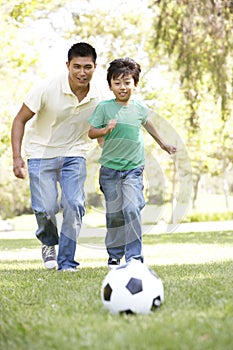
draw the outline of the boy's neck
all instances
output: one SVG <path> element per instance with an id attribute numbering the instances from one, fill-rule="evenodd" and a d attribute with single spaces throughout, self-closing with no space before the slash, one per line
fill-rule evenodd
<path id="1" fill-rule="evenodd" d="M 129 100 L 125 101 L 120 101 L 116 99 L 116 102 L 121 105 L 123 106 L 127 106 L 130 105 L 131 99 L 131 97 Z"/>

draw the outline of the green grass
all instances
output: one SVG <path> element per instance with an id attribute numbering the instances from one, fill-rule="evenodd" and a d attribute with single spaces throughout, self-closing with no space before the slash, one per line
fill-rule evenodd
<path id="1" fill-rule="evenodd" d="M 155 234 L 157 235 L 145 234 L 143 237 L 143 244 L 163 244 L 180 243 L 187 244 L 191 243 L 204 244 L 230 245 L 233 245 L 233 231 L 217 231 L 215 232 L 193 232 L 185 233 Z"/>
<path id="2" fill-rule="evenodd" d="M 103 308 L 100 296 L 101 284 L 108 271 L 106 267 L 82 267 L 78 273 L 71 274 L 44 270 L 40 260 L 17 261 L 13 260 L 2 260 L 0 266 L 0 349 L 7 350 L 74 350 L 90 349 L 95 350 L 174 350 L 233 350 L 233 336 L 232 332 L 233 318 L 233 257 L 232 260 L 201 264 L 197 263 L 161 265 L 151 266 L 164 281 L 165 297 L 164 304 L 154 313 L 147 315 L 112 315 Z M 160 247 L 170 244 L 171 249 L 178 243 L 186 244 L 191 243 L 198 244 L 202 247 L 211 243 L 218 247 L 230 247 L 233 243 L 232 232 L 204 232 L 203 233 L 144 235 L 144 244 L 153 244 L 158 243 Z M 32 250 L 36 249 L 40 246 L 36 239 L 0 239 L 0 250 L 13 253 L 19 249 Z"/>
<path id="3" fill-rule="evenodd" d="M 5 350 L 66 349 L 85 349 L 116 350 L 120 348 L 127 349 L 196 349 L 201 350 L 208 349 L 231 350 L 233 345 L 232 327 L 233 317 L 232 284 L 232 276 L 233 262 L 225 262 L 217 264 L 170 266 L 156 266 L 156 270 L 163 280 L 165 287 L 165 303 L 158 311 L 150 315 L 124 316 L 117 315 L 113 316 L 103 309 L 100 297 L 100 290 L 102 281 L 107 271 L 103 268 L 84 268 L 77 274 L 67 274 L 55 272 L 49 272 L 38 268 L 38 262 L 32 262 L 28 265 L 15 262 L 5 262 L 1 266 L 1 288 L 0 301 L 1 317 L 0 348 Z"/>
<path id="4" fill-rule="evenodd" d="M 3 251 L 21 250 L 24 249 L 33 249 L 40 248 L 41 246 L 40 242 L 35 238 L 33 239 L 0 239 L 0 250 Z"/>
<path id="5" fill-rule="evenodd" d="M 161 244 L 173 244 L 177 243 L 188 244 L 194 243 L 201 244 L 206 244 L 229 245 L 233 245 L 233 231 L 217 231 L 215 232 L 197 232 L 199 233 L 193 232 L 186 233 L 154 234 L 143 234 L 143 243 L 148 245 Z M 96 236 L 86 237 L 81 235 L 79 241 L 80 244 L 88 244 L 95 245 L 104 246 L 105 236 Z"/>
<path id="6" fill-rule="evenodd" d="M 192 232 L 188 233 L 152 234 L 147 234 L 143 235 L 143 244 L 149 245 L 160 244 L 173 244 L 177 243 L 188 244 L 192 243 L 203 244 L 229 245 L 233 245 L 233 231 L 217 231 L 215 232 L 203 232 L 195 233 Z M 40 244 L 38 240 L 34 239 L 0 239 L 0 250 L 4 251 L 8 250 L 33 249 L 39 248 Z M 81 237 L 79 243 L 84 244 L 90 243 L 94 246 L 96 244 L 102 244 L 104 247 L 104 236 L 99 237 L 97 236 L 90 237 Z"/>

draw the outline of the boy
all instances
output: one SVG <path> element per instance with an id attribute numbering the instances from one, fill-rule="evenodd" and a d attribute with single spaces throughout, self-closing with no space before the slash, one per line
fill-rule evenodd
<path id="1" fill-rule="evenodd" d="M 101 190 L 105 196 L 106 206 L 106 216 L 107 232 L 105 242 L 109 257 L 108 262 L 108 267 L 113 268 L 120 264 L 121 258 L 125 255 L 126 263 L 132 259 L 137 259 L 143 262 L 142 241 L 141 211 L 145 204 L 143 192 L 144 146 L 141 124 L 161 147 L 170 154 L 175 152 L 176 148 L 165 143 L 160 136 L 152 122 L 148 117 L 148 109 L 139 101 L 132 99 L 131 97 L 138 84 L 141 70 L 140 65 L 130 58 L 120 58 L 111 62 L 107 72 L 107 79 L 109 87 L 115 96 L 115 99 L 100 102 L 89 119 L 91 126 L 88 134 L 91 139 L 97 138 L 99 142 L 103 145 L 102 153 L 99 161 L 101 165 L 99 180 Z"/>

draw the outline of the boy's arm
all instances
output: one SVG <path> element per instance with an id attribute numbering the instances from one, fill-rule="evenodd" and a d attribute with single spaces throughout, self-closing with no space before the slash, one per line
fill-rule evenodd
<path id="1" fill-rule="evenodd" d="M 160 146 L 160 147 L 166 151 L 170 154 L 172 154 L 176 152 L 176 147 L 165 143 L 164 141 L 159 134 L 151 119 L 147 119 L 147 121 L 144 127 L 147 131 L 154 139 Z"/>
<path id="2" fill-rule="evenodd" d="M 117 124 L 117 120 L 115 119 L 111 119 L 106 126 L 102 128 L 96 128 L 92 126 L 91 126 L 89 130 L 88 135 L 91 139 L 97 139 L 101 138 L 106 135 L 110 133 L 111 133 L 112 129 L 114 129 L 115 128 Z"/>

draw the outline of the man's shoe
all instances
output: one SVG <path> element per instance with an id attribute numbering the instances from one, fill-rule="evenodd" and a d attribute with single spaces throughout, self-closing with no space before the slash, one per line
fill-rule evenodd
<path id="1" fill-rule="evenodd" d="M 48 269 L 56 269 L 57 267 L 57 258 L 56 253 L 55 246 L 48 246 L 43 244 L 42 247 L 42 258 L 44 262 L 45 267 Z"/>
<path id="2" fill-rule="evenodd" d="M 120 259 L 109 258 L 108 261 L 108 267 L 109 269 L 113 269 L 120 265 Z"/>

